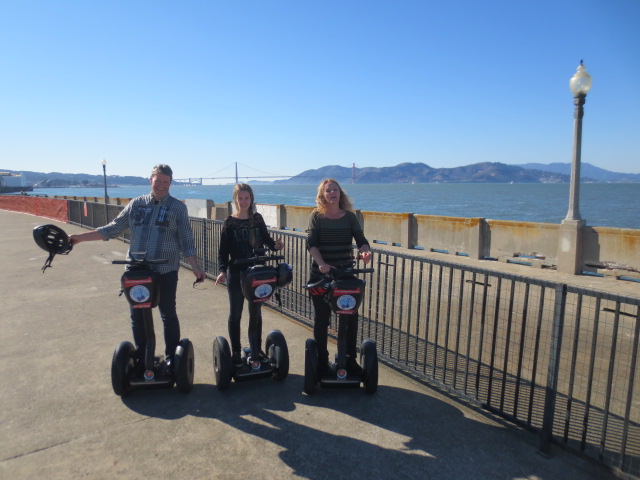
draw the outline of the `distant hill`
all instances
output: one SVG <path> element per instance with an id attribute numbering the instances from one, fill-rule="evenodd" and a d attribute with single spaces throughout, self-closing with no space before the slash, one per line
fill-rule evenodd
<path id="1" fill-rule="evenodd" d="M 355 168 L 355 183 L 365 184 L 388 183 L 570 183 L 571 163 L 555 163 L 549 164 L 531 163 L 520 165 L 510 165 L 492 162 L 485 162 L 450 168 L 433 168 L 423 163 L 404 163 L 389 167 L 373 167 Z M 27 171 L 12 171 L 0 167 L 0 171 L 23 174 L 31 184 L 36 184 L 40 187 L 103 186 L 103 175 L 76 174 L 55 172 L 44 173 Z M 285 180 L 279 180 L 272 182 L 278 184 L 317 184 L 325 178 L 334 178 L 342 183 L 352 183 L 352 168 L 335 165 L 330 165 L 315 169 L 311 169 Z M 640 174 L 629 174 L 612 172 L 594 166 L 584 162 L 581 166 L 581 183 L 640 183 Z M 107 175 L 108 186 L 148 185 L 148 178 L 129 176 Z"/>
<path id="2" fill-rule="evenodd" d="M 533 169 L 526 169 L 518 166 L 495 163 L 486 162 L 452 168 L 433 168 L 423 163 L 403 163 L 393 167 L 368 167 L 355 169 L 355 179 L 357 184 L 390 183 L 556 183 L 566 183 L 570 181 L 569 175 Z M 302 184 L 316 184 L 325 178 L 334 178 L 342 183 L 351 183 L 352 177 L 352 168 L 333 165 L 311 170 L 307 170 L 287 180 L 280 180 L 275 183 Z"/>
<path id="3" fill-rule="evenodd" d="M 640 174 L 633 174 L 613 172 L 596 167 L 588 163 L 581 163 L 581 177 L 588 177 L 600 182 L 619 183 L 635 183 L 640 182 Z M 571 171 L 571 163 L 553 163 L 549 164 L 531 163 L 516 166 L 523 168 L 545 170 L 545 171 L 570 175 Z"/>
<path id="4" fill-rule="evenodd" d="M 39 187 L 52 187 L 89 186 L 104 186 L 104 179 L 103 175 L 94 175 L 78 173 L 69 173 L 51 172 L 47 173 L 27 171 L 14 171 L 0 168 L 0 171 L 4 171 L 12 173 L 20 173 L 24 175 L 28 182 Z M 107 184 L 110 186 L 117 186 L 148 185 L 149 178 L 130 176 L 107 175 Z"/>

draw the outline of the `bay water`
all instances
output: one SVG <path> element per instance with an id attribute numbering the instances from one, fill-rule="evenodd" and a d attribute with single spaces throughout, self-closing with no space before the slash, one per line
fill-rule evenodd
<path id="1" fill-rule="evenodd" d="M 561 223 L 567 214 L 569 199 L 569 184 L 342 184 L 343 189 L 350 195 L 355 208 L 359 210 L 461 217 L 475 217 L 528 222 Z M 640 183 L 628 184 L 599 183 L 580 185 L 580 214 L 589 226 L 640 229 Z M 314 206 L 317 189 L 317 185 L 252 184 L 257 203 Z M 209 185 L 187 186 L 173 184 L 170 194 L 179 199 L 209 199 L 217 203 L 231 202 L 233 185 Z M 104 188 L 36 188 L 30 195 L 94 197 L 104 197 Z M 150 192 L 150 185 L 108 187 L 108 197 L 132 198 Z"/>

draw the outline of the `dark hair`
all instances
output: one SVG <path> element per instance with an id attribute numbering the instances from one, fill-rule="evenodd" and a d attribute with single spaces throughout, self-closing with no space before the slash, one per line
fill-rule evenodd
<path id="1" fill-rule="evenodd" d="M 153 168 L 151 172 L 152 177 L 158 174 L 169 176 L 172 180 L 173 174 L 172 170 L 170 166 L 165 164 L 158 164 L 153 167 Z"/>

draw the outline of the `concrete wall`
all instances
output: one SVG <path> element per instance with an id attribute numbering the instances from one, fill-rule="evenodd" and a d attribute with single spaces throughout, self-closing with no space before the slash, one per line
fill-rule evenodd
<path id="1" fill-rule="evenodd" d="M 284 223 L 286 220 L 284 214 L 283 216 L 284 205 L 256 204 L 256 208 L 257 212 L 261 214 L 265 221 L 266 225 L 273 228 L 282 229 L 286 228 L 286 223 Z"/>
<path id="2" fill-rule="evenodd" d="M 302 232 L 306 231 L 309 222 L 309 218 L 313 210 L 313 207 L 296 206 L 285 205 L 283 210 L 284 212 L 284 220 L 283 218 L 284 228 L 289 230 Z"/>
<path id="3" fill-rule="evenodd" d="M 640 278 L 640 230 L 584 226 L 583 221 L 575 224 L 556 224 L 412 214 L 365 211 L 355 211 L 370 243 L 398 249 L 432 251 L 455 255 L 462 255 L 477 259 L 489 258 L 501 261 L 541 267 L 556 268 L 560 271 L 577 274 L 585 271 L 598 274 Z M 313 207 L 285 205 L 257 204 L 257 211 L 263 215 L 268 226 L 305 234 Z M 210 200 L 188 200 L 186 202 L 191 216 L 222 220 L 232 213 L 232 202 L 216 204 Z M 104 203 L 104 198 L 63 197 L 68 199 Z M 130 199 L 109 198 L 109 204 L 126 205 Z"/>
<path id="4" fill-rule="evenodd" d="M 607 275 L 624 276 L 635 276 L 640 270 L 640 230 L 599 227 L 585 227 L 583 235 L 582 258 L 586 270 Z"/>
<path id="5" fill-rule="evenodd" d="M 486 220 L 489 239 L 485 239 L 485 246 L 486 252 L 485 256 L 505 261 L 522 262 L 538 261 L 547 266 L 553 266 L 558 264 L 557 253 L 559 239 L 558 235 L 559 225 L 546 223 L 520 222 L 497 220 Z"/>
<path id="6" fill-rule="evenodd" d="M 640 230 L 564 225 L 557 224 L 454 217 L 365 211 L 356 211 L 370 243 L 410 250 L 433 251 L 479 259 L 487 258 L 542 268 L 557 268 L 568 273 L 590 272 L 599 274 L 640 278 Z M 313 207 L 265 205 L 261 211 L 265 217 L 268 210 L 273 209 L 275 215 L 282 215 L 277 228 L 305 232 Z M 560 261 L 561 252 L 566 257 L 576 257 L 565 267 Z M 575 229 L 574 235 L 567 235 L 567 229 L 571 232 Z M 624 265 L 624 269 L 616 268 Z"/>
<path id="7" fill-rule="evenodd" d="M 413 237 L 413 215 L 409 213 L 394 213 L 367 211 L 361 211 L 361 223 L 366 230 L 367 239 L 372 243 L 378 243 L 406 248 L 411 248 L 415 245 Z"/>
<path id="8" fill-rule="evenodd" d="M 468 218 L 428 215 L 412 215 L 415 219 L 415 235 L 413 235 L 412 248 L 418 248 L 431 251 L 469 256 L 473 258 L 482 258 L 490 253 L 483 251 L 484 243 L 481 237 L 484 225 L 484 218 Z"/>
<path id="9" fill-rule="evenodd" d="M 187 207 L 189 216 L 203 218 L 211 219 L 210 215 L 214 205 L 214 203 L 212 200 L 198 199 L 186 199 L 185 203 Z"/>

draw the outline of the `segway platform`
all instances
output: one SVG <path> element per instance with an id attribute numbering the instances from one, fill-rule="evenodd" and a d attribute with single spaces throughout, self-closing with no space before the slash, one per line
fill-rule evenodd
<path id="1" fill-rule="evenodd" d="M 145 369 L 143 365 L 134 368 L 129 377 L 129 385 L 132 387 L 165 387 L 169 388 L 173 387 L 175 381 L 173 375 L 168 373 L 164 357 L 154 357 L 154 366 L 152 370 Z"/>
<path id="2" fill-rule="evenodd" d="M 319 377 L 319 382 L 320 386 L 328 388 L 359 388 L 363 380 L 361 375 L 349 373 L 346 368 L 338 368 L 335 363 L 329 365 L 330 374 L 323 375 Z"/>
<path id="3" fill-rule="evenodd" d="M 265 343 L 266 355 L 259 355 L 257 360 L 251 360 L 251 350 L 245 347 L 241 365 L 233 366 L 229 344 L 225 337 L 220 336 L 216 337 L 213 343 L 213 363 L 216 386 L 220 391 L 228 388 L 232 379 L 237 382 L 270 377 L 280 381 L 287 377 L 289 369 L 289 355 L 286 341 L 282 333 L 278 330 L 273 330 L 267 336 Z"/>
<path id="4" fill-rule="evenodd" d="M 269 377 L 273 375 L 275 366 L 271 364 L 270 359 L 264 355 L 259 355 L 257 360 L 251 360 L 251 348 L 243 348 L 244 355 L 241 357 L 242 366 L 234 365 L 233 378 L 236 382 L 253 379 Z"/>

